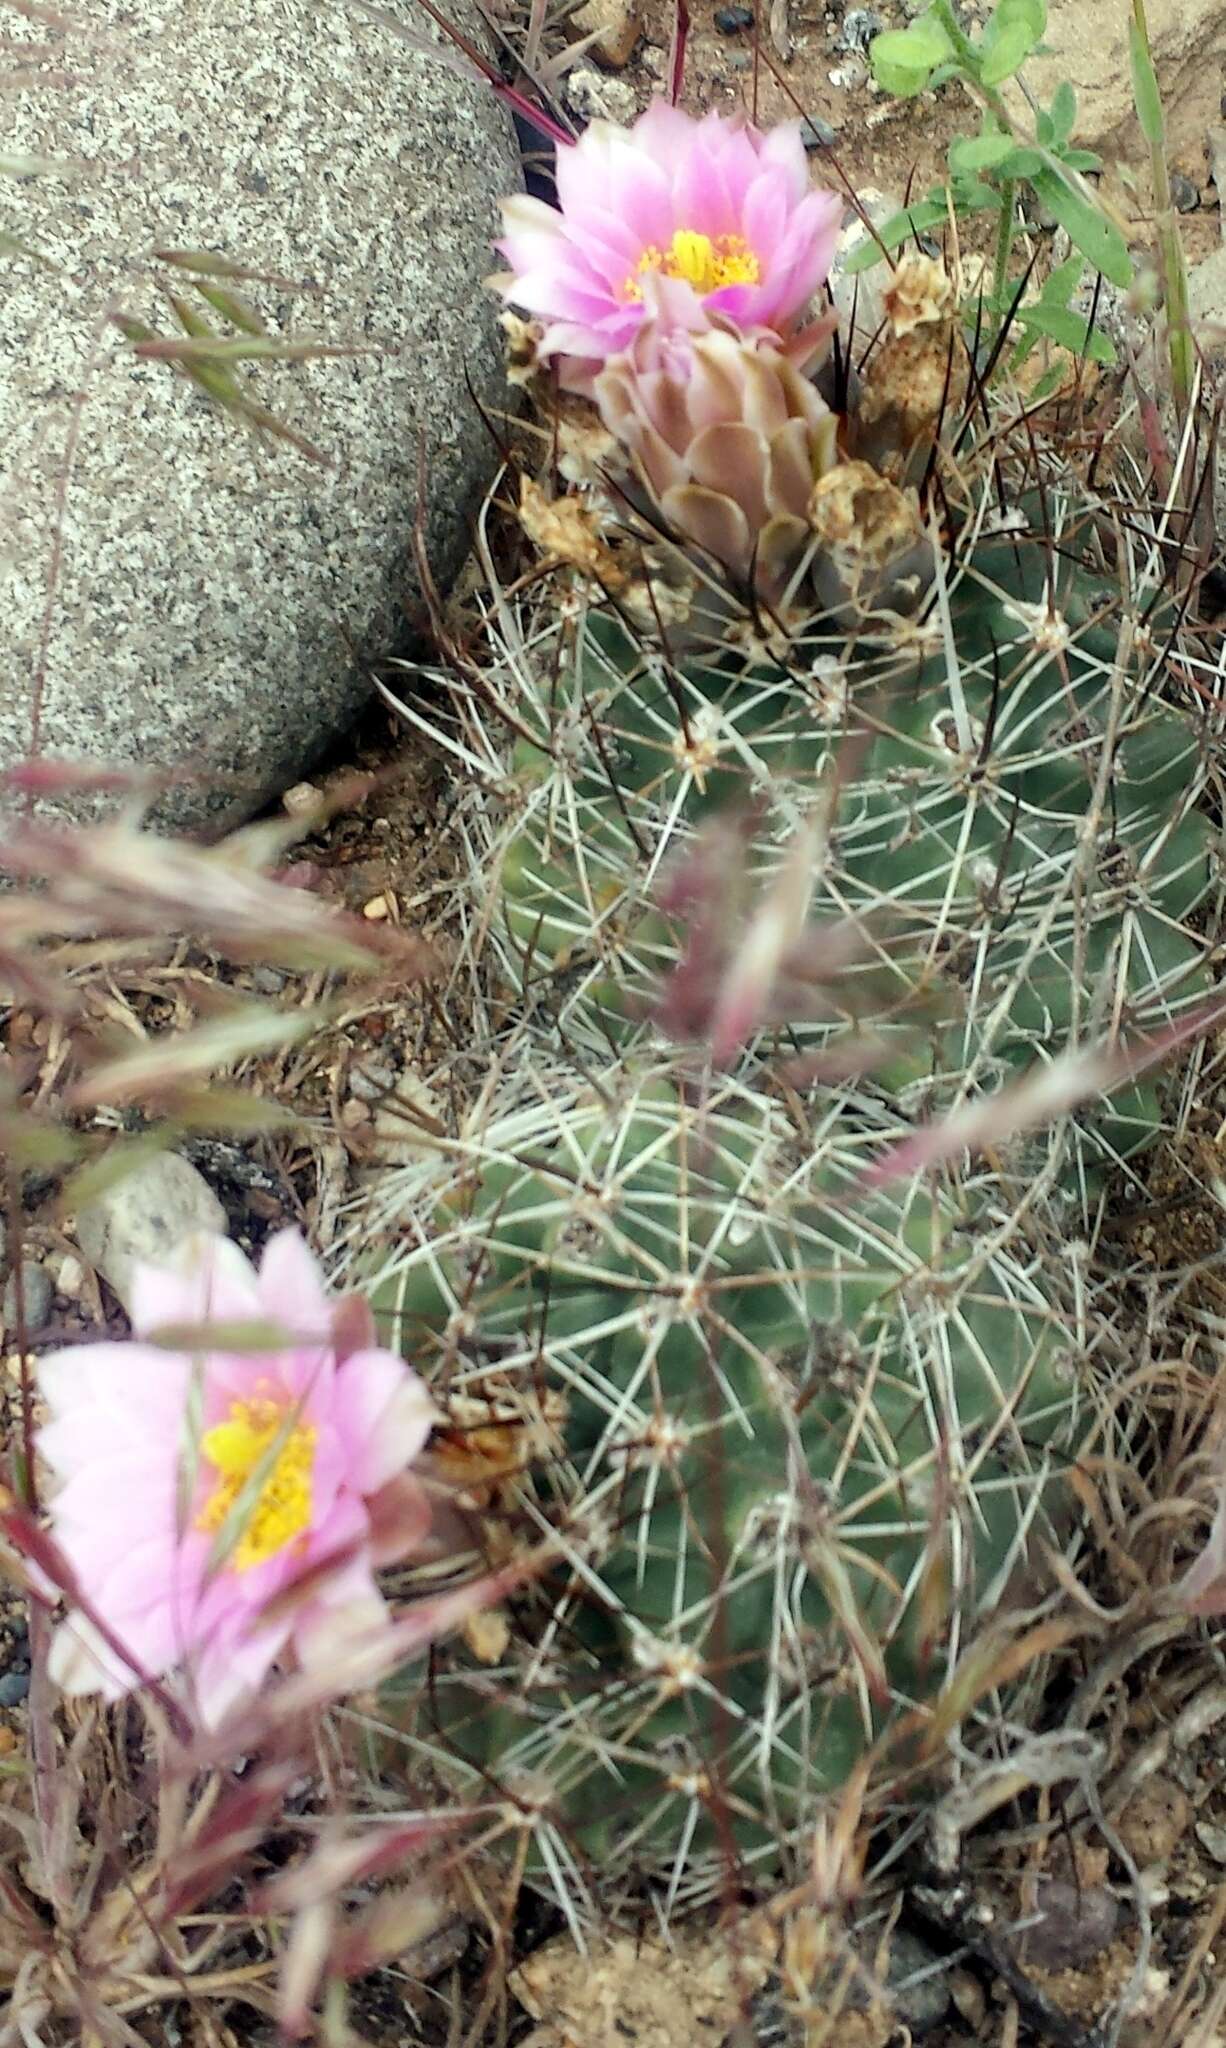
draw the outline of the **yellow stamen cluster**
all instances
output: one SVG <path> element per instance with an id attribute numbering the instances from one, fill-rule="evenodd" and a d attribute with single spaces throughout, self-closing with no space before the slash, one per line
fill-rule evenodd
<path id="1" fill-rule="evenodd" d="M 642 289 L 638 279 L 649 272 L 687 281 L 701 297 L 728 286 L 758 283 L 761 273 L 758 258 L 742 236 L 725 235 L 714 238 L 692 230 L 677 229 L 666 251 L 653 244 L 644 249 L 635 271 L 626 279 L 625 290 L 628 299 L 642 299 Z"/>
<path id="2" fill-rule="evenodd" d="M 217 1533 L 234 1513 L 238 1537 L 224 1560 L 240 1571 L 270 1560 L 310 1526 L 312 1511 L 312 1484 L 316 1430 L 308 1426 L 289 1426 L 288 1410 L 273 1400 L 259 1399 L 231 1403 L 228 1419 L 205 1432 L 200 1445 L 202 1456 L 218 1473 L 219 1481 L 197 1517 L 197 1528 Z"/>

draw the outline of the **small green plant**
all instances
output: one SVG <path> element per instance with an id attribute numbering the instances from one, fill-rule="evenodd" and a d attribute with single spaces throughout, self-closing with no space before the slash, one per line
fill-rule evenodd
<path id="1" fill-rule="evenodd" d="M 999 0 L 978 38 L 971 38 L 959 24 L 952 0 L 934 0 L 928 10 L 904 30 L 883 32 L 868 52 L 875 78 L 887 91 L 909 97 L 950 80 L 959 80 L 981 109 L 980 133 L 950 145 L 948 180 L 890 218 L 851 260 L 850 270 L 868 268 L 915 235 L 942 228 L 951 217 L 987 211 L 997 214 L 994 267 L 983 309 L 997 329 L 1011 311 L 1018 290 L 1010 272 L 1019 185 L 1028 184 L 1044 212 L 1062 226 L 1085 262 L 1115 285 L 1126 289 L 1133 277 L 1125 238 L 1085 178 L 1101 167 L 1096 155 L 1075 145 L 1076 96 L 1070 83 L 1061 80 L 1048 107 L 1036 110 L 1032 132 L 1023 133 L 999 89 L 1041 48 L 1046 25 L 1046 0 Z M 1104 362 L 1112 359 L 1109 341 L 1068 308 L 1067 300 L 1081 273 L 1065 273 L 1036 306 L 1018 306 L 1015 316 L 1027 338 L 1050 337 L 1079 355 L 1088 349 Z"/>

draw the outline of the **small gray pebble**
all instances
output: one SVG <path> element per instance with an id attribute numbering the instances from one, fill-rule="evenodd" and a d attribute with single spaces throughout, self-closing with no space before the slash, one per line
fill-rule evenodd
<path id="1" fill-rule="evenodd" d="M 252 980 L 254 986 L 261 994 L 272 995 L 280 993 L 284 988 L 289 977 L 286 971 L 266 966 L 259 966 L 253 970 Z"/>
<path id="2" fill-rule="evenodd" d="M 28 1672 L 8 1671 L 0 1677 L 0 1707 L 11 1708 L 21 1704 L 29 1693 L 30 1677 Z"/>
<path id="3" fill-rule="evenodd" d="M 1113 1940 L 1119 1918 L 1119 1905 L 1114 1895 L 1101 1886 L 1077 1886 L 1067 1879 L 1041 1879 L 1036 1894 L 1037 1921 L 1016 1938 L 1025 1961 L 1046 1971 L 1082 1967 Z"/>
<path id="4" fill-rule="evenodd" d="M 753 61 L 752 55 L 748 52 L 736 50 L 729 53 L 724 60 L 727 69 L 734 72 L 746 72 L 751 68 Z"/>
<path id="5" fill-rule="evenodd" d="M 943 2020 L 950 2006 L 949 1966 L 921 1937 L 897 1928 L 891 1938 L 884 1986 L 897 2019 L 907 2028 L 913 2040 L 919 2041 Z M 783 2002 L 778 1978 L 773 1978 L 751 2003 L 750 2014 L 753 2041 L 762 2048 L 800 2048 L 800 2030 Z M 852 1987 L 846 2002 L 850 2011 L 863 2011 L 869 2001 L 863 1984 Z M 875 1942 L 868 1936 L 857 1942 L 862 1962 L 871 1970 L 875 1960 Z"/>
<path id="6" fill-rule="evenodd" d="M 835 41 L 837 48 L 848 53 L 864 53 L 874 38 L 884 30 L 885 22 L 877 12 L 870 8 L 853 8 L 846 13 Z"/>
<path id="7" fill-rule="evenodd" d="M 803 145 L 806 151 L 811 153 L 820 148 L 831 146 L 837 138 L 837 129 L 820 116 L 809 116 L 802 121 L 800 132 Z"/>
<path id="8" fill-rule="evenodd" d="M 754 12 L 752 7 L 742 4 L 724 5 L 715 11 L 714 22 L 717 31 L 726 36 L 736 35 L 751 29 L 754 24 Z"/>
<path id="9" fill-rule="evenodd" d="M 50 1314 L 53 1292 L 50 1277 L 43 1265 L 33 1260 L 22 1261 L 25 1326 L 27 1333 L 35 1332 L 45 1325 Z M 3 1307 L 3 1323 L 6 1334 L 15 1333 L 17 1326 L 17 1287 L 15 1274 L 10 1276 L 5 1288 Z"/>
<path id="10" fill-rule="evenodd" d="M 1037 230 L 1050 233 L 1057 228 L 1056 218 L 1047 208 L 1036 193 L 1028 185 L 1023 184 L 1019 198 L 1020 211 L 1027 222 Z"/>
<path id="11" fill-rule="evenodd" d="M 951 2002 L 948 1968 L 922 1938 L 906 1930 L 896 1929 L 891 1937 L 886 1982 L 898 2017 L 905 2023 L 913 2038 L 918 2039 L 943 2020 Z"/>
<path id="12" fill-rule="evenodd" d="M 225 1210 L 204 1177 L 186 1158 L 169 1151 L 148 1157 L 78 1210 L 76 1217 L 76 1241 L 85 1259 L 101 1273 L 126 1307 L 134 1271 L 137 1263 L 166 1264 L 184 1238 L 199 1231 L 224 1234 L 228 1228 Z"/>
<path id="13" fill-rule="evenodd" d="M 1182 173 L 1175 171 L 1170 175 L 1171 194 L 1176 209 L 1183 214 L 1199 209 L 1200 204 L 1200 192 L 1193 180 Z"/>
<path id="14" fill-rule="evenodd" d="M 353 1096 L 368 1101 L 380 1098 L 393 1090 L 396 1082 L 395 1070 L 380 1063 L 373 1062 L 354 1068 L 350 1075 L 350 1091 Z"/>

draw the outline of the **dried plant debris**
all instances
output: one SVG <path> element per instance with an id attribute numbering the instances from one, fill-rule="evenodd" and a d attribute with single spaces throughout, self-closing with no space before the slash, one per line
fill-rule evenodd
<path id="1" fill-rule="evenodd" d="M 509 1979 L 512 1991 L 536 2024 L 525 2042 L 533 2048 L 620 2048 L 631 2038 L 643 2048 L 682 2048 L 701 2041 L 718 2042 L 735 2033 L 767 1977 L 778 1937 L 768 1919 L 738 1916 L 722 1928 L 688 1924 L 665 1940 L 654 1934 L 621 1934 L 597 1941 L 588 1952 L 578 1949 L 569 1934 L 557 1937 L 523 1963 Z"/>

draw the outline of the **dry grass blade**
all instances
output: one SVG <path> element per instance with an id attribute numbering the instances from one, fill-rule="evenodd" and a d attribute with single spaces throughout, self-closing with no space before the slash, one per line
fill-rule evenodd
<path id="1" fill-rule="evenodd" d="M 182 934 L 204 939 L 232 957 L 280 961 L 298 970 L 372 971 L 388 962 L 403 975 L 426 974 L 433 963 L 429 949 L 409 932 L 348 917 L 307 890 L 257 872 L 254 861 L 272 857 L 303 830 L 303 824 L 278 828 L 275 835 L 242 833 L 211 849 L 144 831 L 121 819 L 95 826 L 55 827 L 29 820 L 12 828 L 0 842 L 0 873 L 41 882 L 42 933 L 73 937 L 93 932 Z M 21 907 L 5 908 L 9 917 L 21 923 L 23 938 L 30 935 L 31 920 Z"/>
<path id="2" fill-rule="evenodd" d="M 864 1177 L 865 1189 L 880 1185 L 893 1178 L 931 1169 L 965 1152 L 990 1149 L 1024 1133 L 1049 1124 L 1096 1096 L 1108 1094 L 1123 1080 L 1137 1076 L 1174 1055 L 1196 1039 L 1211 1034 L 1226 1015 L 1226 1001 L 1216 1001 L 1197 1010 L 1148 1038 L 1141 1035 L 1112 1049 L 1069 1050 L 996 1095 L 953 1111 L 947 1118 L 897 1146 L 874 1165 Z"/>
<path id="3" fill-rule="evenodd" d="M 331 1012 L 326 1005 L 289 1014 L 259 1003 L 233 1005 L 228 1015 L 171 1037 L 159 1037 L 145 1048 L 113 1060 L 94 1063 L 65 1096 L 65 1106 L 74 1110 L 105 1102 L 162 1099 L 188 1081 L 225 1073 L 250 1056 L 291 1048 L 311 1038 Z"/>

